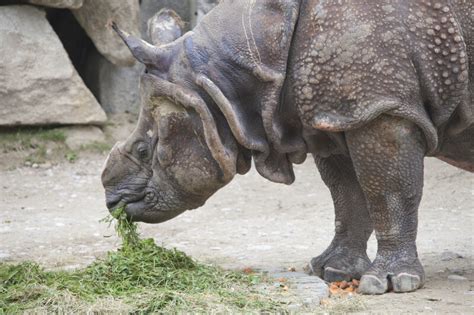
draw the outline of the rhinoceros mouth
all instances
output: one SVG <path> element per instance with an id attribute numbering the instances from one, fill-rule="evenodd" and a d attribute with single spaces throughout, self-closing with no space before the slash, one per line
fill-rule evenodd
<path id="1" fill-rule="evenodd" d="M 128 192 L 130 191 L 125 192 L 122 190 L 118 192 L 112 192 L 106 190 L 106 205 L 108 209 L 112 212 L 117 210 L 118 208 L 125 207 L 127 204 L 136 202 L 146 198 L 147 193 L 146 191 L 142 192 Z"/>
<path id="2" fill-rule="evenodd" d="M 128 220 L 136 222 L 136 221 L 148 223 L 158 223 L 166 221 L 178 215 L 187 210 L 186 208 L 180 209 L 181 208 L 171 209 L 162 209 L 155 205 L 148 204 L 144 199 L 136 202 L 126 204 L 124 207 L 124 211 L 126 214 Z"/>
<path id="3" fill-rule="evenodd" d="M 157 194 L 154 190 L 147 188 L 144 192 L 132 195 L 125 196 L 118 194 L 113 194 L 109 193 L 107 196 L 107 207 L 111 214 L 122 208 L 128 216 L 135 215 L 139 213 L 139 205 L 145 212 L 148 208 L 152 208 L 157 202 Z"/>
<path id="4" fill-rule="evenodd" d="M 154 191 L 147 191 L 143 198 L 130 202 L 119 202 L 115 208 L 123 207 L 123 210 L 127 216 L 127 219 L 131 221 L 136 221 L 148 223 L 160 223 L 169 220 L 186 211 L 202 206 L 205 202 L 202 198 L 198 200 L 193 199 L 192 201 L 182 198 L 173 198 L 167 202 L 166 198 L 164 198 Z M 114 210 L 110 210 L 112 214 Z"/>
<path id="5" fill-rule="evenodd" d="M 159 223 L 170 219 L 193 207 L 183 204 L 170 204 L 166 203 L 164 198 L 156 191 L 148 187 L 144 192 L 131 198 L 130 196 L 124 197 L 119 200 L 114 200 L 114 204 L 108 203 L 109 211 L 113 216 L 120 209 L 122 209 L 126 215 L 127 219 L 131 221 L 137 221 L 149 223 Z"/>

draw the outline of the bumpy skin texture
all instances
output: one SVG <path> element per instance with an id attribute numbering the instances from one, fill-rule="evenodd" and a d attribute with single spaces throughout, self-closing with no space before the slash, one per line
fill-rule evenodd
<path id="1" fill-rule="evenodd" d="M 336 212 L 336 236 L 326 251 L 311 261 L 312 271 L 328 280 L 338 280 L 360 277 L 361 272 L 352 266 L 340 267 L 347 261 L 353 261 L 364 248 L 356 242 L 341 251 L 339 231 L 339 218 L 361 213 L 362 217 L 350 222 L 364 229 L 373 221 L 378 243 L 377 257 L 364 273 L 359 291 L 369 294 L 382 294 L 392 287 L 395 292 L 406 292 L 415 290 L 423 285 L 424 275 L 416 250 L 417 209 L 422 195 L 423 173 L 423 157 L 427 154 L 437 156 L 447 162 L 473 172 L 474 161 L 473 130 L 473 80 L 474 4 L 469 1 L 382 1 L 375 4 L 371 1 L 316 1 L 303 1 L 293 43 L 294 48 L 289 68 L 290 99 L 294 99 L 305 128 L 310 135 L 305 138 L 308 143 L 315 142 L 313 151 L 321 174 L 333 194 Z M 358 178 L 347 185 L 352 173 L 344 170 L 342 179 L 334 174 L 345 165 L 341 163 L 321 163 L 320 154 L 338 156 L 341 150 L 328 144 L 324 145 L 321 132 L 339 140 L 339 147 L 346 147 Z M 350 200 L 359 194 L 343 196 L 337 190 L 349 185 L 349 190 L 362 190 L 370 216 L 364 216 L 366 204 Z M 347 237 L 364 243 L 364 237 Z M 352 206 L 342 208 L 340 198 L 346 204 Z M 331 185 L 327 178 L 336 182 Z"/>
<path id="2" fill-rule="evenodd" d="M 425 134 L 429 152 L 435 151 L 438 145 L 439 132 L 444 131 L 451 117 L 451 123 L 448 129 L 464 129 L 472 120 L 472 97 L 469 91 L 473 84 L 469 80 L 469 64 L 467 43 L 474 37 L 469 31 L 469 25 L 461 27 L 456 11 L 473 11 L 473 4 L 466 1 L 461 8 L 452 6 L 446 1 L 382 1 L 375 5 L 370 1 L 303 1 L 294 41 L 294 54 L 290 61 L 292 91 L 305 126 L 328 131 L 345 131 L 359 127 L 383 113 L 399 116 L 415 122 Z"/>
<path id="3" fill-rule="evenodd" d="M 113 149 L 103 174 L 108 206 L 112 210 L 119 204 L 126 205 L 125 210 L 132 220 L 156 223 L 167 220 L 186 210 L 198 207 L 237 174 L 246 174 L 253 158 L 258 173 L 271 181 L 289 184 L 294 180 L 292 164 L 303 162 L 308 152 L 312 154 L 320 173 L 334 200 L 336 233 L 329 247 L 309 263 L 313 272 L 328 281 L 361 278 L 359 291 L 368 294 L 381 294 L 391 289 L 397 292 L 409 292 L 422 287 L 425 276 L 416 251 L 417 213 L 423 186 L 423 157 L 429 154 L 468 171 L 474 171 L 474 64 L 474 3 L 469 0 L 381 0 L 306 0 L 224 0 L 192 31 L 178 38 L 180 21 L 174 14 L 164 12 L 149 23 L 154 30 L 170 31 L 155 37 L 166 42 L 150 45 L 117 30 L 136 58 L 147 66 L 147 71 L 142 77 L 142 110 L 138 127 L 127 141 Z M 378 248 L 376 259 L 371 263 L 366 254 L 366 241 L 374 230 L 377 238 Z"/>
<path id="4" fill-rule="evenodd" d="M 399 118 L 384 116 L 368 124 L 367 128 L 363 128 L 352 131 L 346 133 L 347 142 L 360 184 L 365 194 L 371 219 L 373 220 L 378 246 L 377 257 L 361 279 L 360 290 L 365 293 L 376 294 L 383 293 L 388 290 L 389 278 L 394 291 L 399 292 L 413 291 L 423 285 L 424 273 L 416 253 L 417 211 L 422 196 L 423 178 L 423 159 L 425 152 L 425 142 L 422 135 L 417 126 L 410 122 Z"/>

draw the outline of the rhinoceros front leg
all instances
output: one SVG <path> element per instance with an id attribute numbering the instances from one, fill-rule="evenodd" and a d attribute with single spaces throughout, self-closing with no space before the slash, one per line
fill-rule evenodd
<path id="1" fill-rule="evenodd" d="M 356 172 L 367 201 L 369 212 L 373 222 L 378 244 L 378 248 L 376 257 L 369 269 L 362 277 L 360 282 L 359 291 L 366 294 L 381 294 L 392 288 L 396 292 L 406 292 L 413 291 L 421 287 L 424 281 L 424 271 L 417 254 L 416 244 L 418 207 L 422 196 L 423 178 L 423 160 L 425 152 L 425 145 L 424 138 L 417 126 L 410 122 L 396 117 L 382 116 L 364 127 L 350 132 L 346 132 L 346 139 Z"/>
<path id="2" fill-rule="evenodd" d="M 328 281 L 338 281 L 356 279 L 360 279 L 361 275 L 370 267 L 370 261 L 366 253 L 367 241 L 371 234 L 373 229 L 366 205 L 365 197 L 358 181 L 350 158 L 342 155 L 335 155 L 325 158 L 315 155 L 315 161 L 323 180 L 330 190 L 333 199 L 335 211 L 335 235 L 329 247 L 320 255 L 312 259 L 310 265 L 312 273 Z"/>

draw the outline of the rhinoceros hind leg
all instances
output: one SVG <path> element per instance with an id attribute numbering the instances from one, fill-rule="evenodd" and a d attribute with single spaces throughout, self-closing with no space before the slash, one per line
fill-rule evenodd
<path id="1" fill-rule="evenodd" d="M 367 294 L 381 294 L 391 289 L 397 292 L 408 292 L 413 291 L 421 287 L 424 281 L 424 273 L 423 268 L 418 258 L 416 246 L 417 222 L 417 213 L 422 194 L 423 180 L 423 160 L 425 152 L 425 144 L 424 137 L 415 124 L 400 118 L 388 116 L 382 116 L 363 128 L 346 133 L 346 140 L 359 181 L 366 197 L 369 212 L 373 222 L 378 244 L 378 248 L 376 257 L 369 269 L 361 278 L 359 292 Z"/>
<path id="2" fill-rule="evenodd" d="M 310 266 L 313 274 L 318 276 L 327 281 L 337 281 L 359 279 L 371 264 L 366 252 L 367 241 L 372 231 L 372 224 L 369 217 L 364 196 L 358 181 L 350 157 L 342 155 L 335 155 L 325 158 L 315 155 L 315 161 L 318 167 L 321 177 L 330 190 L 334 201 L 336 233 L 329 247 L 321 254 L 311 260 Z"/>

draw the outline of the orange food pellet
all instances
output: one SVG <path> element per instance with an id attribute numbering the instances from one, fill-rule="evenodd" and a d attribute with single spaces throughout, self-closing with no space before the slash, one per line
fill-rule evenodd
<path id="1" fill-rule="evenodd" d="M 347 281 L 343 281 L 341 282 L 339 287 L 342 289 L 347 289 L 345 288 L 349 287 L 349 283 Z"/>
<path id="2" fill-rule="evenodd" d="M 243 273 L 248 274 L 254 273 L 254 271 L 251 267 L 247 267 L 243 269 Z"/>
<path id="3" fill-rule="evenodd" d="M 354 280 L 347 282 L 349 281 L 339 281 L 333 282 L 329 284 L 329 291 L 331 295 L 335 295 L 350 294 L 356 293 L 356 290 L 358 286 L 359 282 L 359 281 L 354 279 Z"/>
<path id="4" fill-rule="evenodd" d="M 331 295 L 335 295 L 340 294 L 340 290 L 341 291 L 338 287 L 331 287 L 330 286 L 329 291 Z"/>
<path id="5" fill-rule="evenodd" d="M 348 292 L 354 292 L 354 287 L 350 286 L 346 288 L 345 291 Z"/>
<path id="6" fill-rule="evenodd" d="M 339 288 L 335 283 L 331 283 L 330 285 L 330 289 L 338 289 Z"/>

